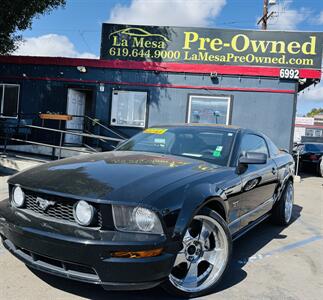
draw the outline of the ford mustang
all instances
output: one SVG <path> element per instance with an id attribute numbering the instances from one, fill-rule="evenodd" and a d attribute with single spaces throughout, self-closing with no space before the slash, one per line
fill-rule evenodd
<path id="1" fill-rule="evenodd" d="M 9 179 L 9 198 L 0 202 L 0 235 L 6 249 L 31 268 L 70 279 L 97 284 L 108 290 L 134 290 L 150 288 L 161 284 L 167 291 L 178 296 L 195 297 L 212 292 L 220 281 L 229 263 L 232 250 L 232 242 L 262 221 L 269 217 L 276 225 L 285 226 L 291 222 L 293 205 L 293 185 L 294 163 L 292 156 L 278 149 L 268 137 L 256 131 L 227 126 L 189 125 L 185 124 L 147 129 L 119 145 L 114 151 L 65 159 L 49 163 L 18 173 Z"/>

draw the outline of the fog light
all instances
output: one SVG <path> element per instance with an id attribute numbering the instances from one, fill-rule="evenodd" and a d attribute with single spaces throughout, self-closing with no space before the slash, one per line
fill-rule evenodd
<path id="1" fill-rule="evenodd" d="M 22 189 L 18 186 L 15 186 L 12 193 L 12 203 L 15 207 L 19 208 L 23 206 L 25 201 L 25 195 Z"/>
<path id="2" fill-rule="evenodd" d="M 87 226 L 90 225 L 93 220 L 94 216 L 94 207 L 86 202 L 86 201 L 81 200 L 75 205 L 74 210 L 74 217 L 77 223 L 83 226 Z"/>
<path id="3" fill-rule="evenodd" d="M 141 251 L 116 251 L 111 253 L 112 258 L 113 257 L 124 258 L 138 258 L 151 257 L 158 256 L 162 253 L 163 249 L 164 248 L 159 248 L 157 249 Z"/>

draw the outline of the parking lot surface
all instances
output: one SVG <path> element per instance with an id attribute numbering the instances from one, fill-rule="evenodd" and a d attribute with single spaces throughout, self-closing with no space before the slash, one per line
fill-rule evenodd
<path id="1" fill-rule="evenodd" d="M 267 221 L 259 225 L 242 238 L 234 242 L 233 255 L 229 269 L 220 285 L 215 293 L 201 299 L 209 299 L 322 299 L 323 291 L 323 179 L 309 175 L 303 175 L 301 183 L 295 183 L 295 204 L 292 224 L 287 228 L 275 227 Z M 0 299 L 107 299 L 111 300 L 136 299 L 177 299 L 167 295 L 161 288 L 138 292 L 106 292 L 101 287 L 75 282 L 36 272 L 29 269 L 5 250 L 0 245 Z M 0 199 L 4 199 L 6 195 L 5 176 L 0 177 Z"/>

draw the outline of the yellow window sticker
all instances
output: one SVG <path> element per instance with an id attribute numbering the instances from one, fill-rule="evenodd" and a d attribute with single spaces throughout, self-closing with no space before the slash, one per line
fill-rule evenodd
<path id="1" fill-rule="evenodd" d="M 160 135 L 165 133 L 167 130 L 168 129 L 160 128 L 147 128 L 149 129 L 145 129 L 144 132 L 144 133 L 155 134 L 160 134 Z"/>

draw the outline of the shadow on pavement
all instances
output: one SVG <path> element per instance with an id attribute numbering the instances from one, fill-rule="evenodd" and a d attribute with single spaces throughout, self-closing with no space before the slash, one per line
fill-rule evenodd
<path id="1" fill-rule="evenodd" d="M 261 249 L 271 241 L 275 239 L 285 239 L 288 237 L 281 233 L 284 228 L 285 227 L 273 226 L 269 220 L 262 223 L 257 226 L 243 237 L 234 242 L 233 247 L 233 254 L 231 262 L 221 282 L 214 291 L 215 293 L 229 288 L 244 280 L 247 276 L 247 272 L 242 269 L 248 263 L 248 259 L 257 253 Z M 51 286 L 72 294 L 91 299 L 125 300 L 130 298 L 135 300 L 140 299 L 152 299 L 157 300 L 161 299 L 165 300 L 178 299 L 183 299 L 170 296 L 161 288 L 159 287 L 149 290 L 141 291 L 111 292 L 103 290 L 100 286 L 76 282 L 47 274 L 31 269 L 34 274 Z M 302 206 L 294 205 L 292 220 L 292 223 L 296 221 L 300 216 L 302 210 Z"/>
<path id="2" fill-rule="evenodd" d="M 252 230 L 248 233 L 239 239 L 234 242 L 233 247 L 233 252 L 232 259 L 227 271 L 223 277 L 222 281 L 216 289 L 215 292 L 227 289 L 235 285 L 244 280 L 247 276 L 247 272 L 243 270 L 243 267 L 249 262 L 249 258 L 253 256 L 266 245 L 273 240 L 278 239 L 285 239 L 289 237 L 281 233 L 285 227 L 280 226 L 276 226 L 271 224 L 270 220 L 267 220 L 257 226 Z M 298 205 L 294 205 L 292 219 L 290 226 L 301 216 L 302 207 Z"/>
<path id="3" fill-rule="evenodd" d="M 82 283 L 58 277 L 31 269 L 30 269 L 35 275 L 45 282 L 51 286 L 72 294 L 82 297 L 95 300 L 107 299 L 112 300 L 126 300 L 130 299 L 135 300 L 149 299 L 160 300 L 160 299 L 167 300 L 172 300 L 183 299 L 170 296 L 161 288 L 159 287 L 153 289 L 140 291 L 105 291 L 102 287 L 90 284 Z"/>
<path id="4" fill-rule="evenodd" d="M 319 177 L 319 176 L 316 170 L 312 168 L 313 169 L 309 168 L 304 168 L 303 170 L 299 172 L 299 176 L 303 179 L 304 178 L 315 177 Z"/>

